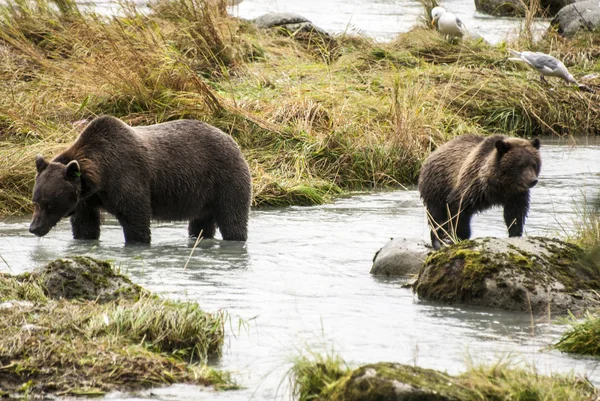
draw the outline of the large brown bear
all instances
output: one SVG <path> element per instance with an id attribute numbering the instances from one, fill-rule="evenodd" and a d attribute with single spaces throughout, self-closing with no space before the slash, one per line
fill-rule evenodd
<path id="1" fill-rule="evenodd" d="M 531 141 L 499 135 L 488 137 L 466 135 L 454 139 L 445 144 L 432 153 L 425 161 L 420 172 L 418 187 L 427 210 L 431 227 L 431 240 L 434 248 L 439 249 L 442 245 L 441 241 L 454 234 L 459 239 L 470 239 L 470 221 L 472 216 L 493 206 L 504 206 L 504 217 L 510 237 L 521 236 L 530 201 L 530 189 L 537 184 L 542 161 L 539 153 L 540 141 L 536 138 Z"/>
<path id="2" fill-rule="evenodd" d="M 131 127 L 115 117 L 103 116 L 91 121 L 71 147 L 57 156 L 49 163 L 40 156 L 36 158 L 37 175 L 33 193 L 34 213 L 29 232 L 44 237 L 63 217 L 70 216 L 74 239 L 99 239 L 102 209 L 115 216 L 123 228 L 126 243 L 149 243 L 151 238 L 150 227 L 151 218 L 166 221 L 189 220 L 188 232 L 190 236 L 213 237 L 217 225 L 224 240 L 243 241 L 247 239 L 247 227 L 251 196 L 251 177 L 248 165 L 234 140 L 218 129 L 202 122 L 190 120 L 182 120 L 147 126 Z"/>

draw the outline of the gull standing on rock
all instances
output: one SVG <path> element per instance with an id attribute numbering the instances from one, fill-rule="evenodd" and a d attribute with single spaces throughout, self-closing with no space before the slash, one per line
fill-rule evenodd
<path id="1" fill-rule="evenodd" d="M 462 37 L 466 28 L 462 21 L 452 13 L 446 11 L 443 7 L 435 7 L 431 10 L 432 26 L 437 21 L 439 32 L 445 36 L 454 37 Z"/>
<path id="2" fill-rule="evenodd" d="M 584 85 L 580 85 L 569 72 L 562 62 L 552 56 L 543 53 L 526 51 L 520 52 L 510 49 L 509 50 L 510 54 L 517 57 L 510 57 L 509 60 L 524 62 L 540 73 L 540 80 L 548 85 L 548 82 L 545 78 L 545 76 L 552 76 L 559 77 L 569 83 L 576 84 L 580 88 Z"/>

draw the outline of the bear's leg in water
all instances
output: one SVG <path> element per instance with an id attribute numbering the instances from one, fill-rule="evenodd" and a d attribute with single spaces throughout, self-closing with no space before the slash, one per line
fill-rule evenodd
<path id="1" fill-rule="evenodd" d="M 509 237 L 520 237 L 523 233 L 525 220 L 528 212 L 530 200 L 529 192 L 520 194 L 513 197 L 504 205 L 504 219 L 509 233 Z"/>
<path id="2" fill-rule="evenodd" d="M 125 199 L 121 199 L 121 210 L 115 213 L 115 216 L 121 225 L 123 229 L 126 244 L 135 243 L 150 243 L 151 239 L 150 222 L 152 214 L 149 200 L 142 196 L 138 197 L 133 197 Z"/>
<path id="3" fill-rule="evenodd" d="M 213 215 L 203 218 L 195 219 L 190 221 L 188 226 L 188 230 L 189 236 L 193 238 L 197 238 L 201 232 L 202 238 L 206 239 L 213 238 L 215 234 L 216 230 L 216 223 Z"/>
<path id="4" fill-rule="evenodd" d="M 100 229 L 101 219 L 99 206 L 92 201 L 83 201 L 78 204 L 70 219 L 72 230 L 74 240 L 75 239 L 97 240 L 100 236 Z"/>

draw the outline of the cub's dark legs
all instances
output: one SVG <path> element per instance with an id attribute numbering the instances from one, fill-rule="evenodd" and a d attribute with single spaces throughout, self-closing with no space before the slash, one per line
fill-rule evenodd
<path id="1" fill-rule="evenodd" d="M 509 237 L 518 237 L 522 236 L 526 217 L 528 213 L 530 201 L 530 197 L 529 192 L 526 192 L 513 197 L 504 205 L 504 219 L 509 233 Z"/>
<path id="2" fill-rule="evenodd" d="M 216 225 L 214 215 L 209 216 L 204 218 L 195 219 L 190 221 L 188 227 L 188 232 L 190 237 L 196 238 L 200 235 L 205 239 L 213 238 L 215 234 L 216 229 Z"/>
<path id="3" fill-rule="evenodd" d="M 441 248 L 442 242 L 451 237 L 455 236 L 460 240 L 469 239 L 471 235 L 470 222 L 473 212 L 470 210 L 463 210 L 459 213 L 457 209 L 450 208 L 450 210 L 446 209 L 435 209 L 429 210 L 430 216 L 430 225 L 433 225 L 432 229 L 430 233 L 433 248 L 437 250 Z"/>

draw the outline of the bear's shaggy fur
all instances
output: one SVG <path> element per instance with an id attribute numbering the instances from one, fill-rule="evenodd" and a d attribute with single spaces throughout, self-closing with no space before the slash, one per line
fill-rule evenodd
<path id="1" fill-rule="evenodd" d="M 530 199 L 530 188 L 537 183 L 541 165 L 541 158 L 539 153 L 540 141 L 536 138 L 531 141 L 499 135 L 488 137 L 466 135 L 454 139 L 445 144 L 432 153 L 425 161 L 420 172 L 418 187 L 426 208 L 431 226 L 431 240 L 434 248 L 439 249 L 442 245 L 441 241 L 454 234 L 459 239 L 470 239 L 470 221 L 472 216 L 493 206 L 504 206 L 504 217 L 510 237 L 522 236 L 524 223 L 528 212 Z"/>
<path id="2" fill-rule="evenodd" d="M 99 239 L 102 209 L 115 216 L 123 228 L 126 243 L 150 243 L 150 219 L 168 221 L 189 220 L 188 232 L 190 236 L 213 237 L 217 225 L 224 240 L 246 241 L 248 218 L 251 200 L 251 177 L 248 165 L 234 140 L 219 129 L 199 121 L 181 120 L 148 126 L 131 127 L 115 117 L 103 116 L 91 121 L 72 146 L 57 156 L 49 163 L 40 156 L 36 158 L 37 175 L 33 193 L 35 211 L 29 231 L 38 236 L 45 236 L 63 217 L 70 216 L 74 239 Z"/>

